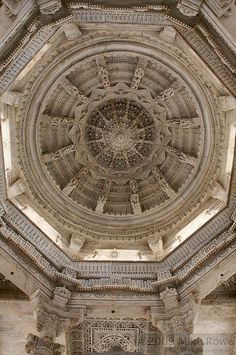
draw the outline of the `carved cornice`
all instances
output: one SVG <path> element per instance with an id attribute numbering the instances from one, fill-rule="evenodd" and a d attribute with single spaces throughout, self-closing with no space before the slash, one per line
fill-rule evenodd
<path id="1" fill-rule="evenodd" d="M 52 280 L 59 280 L 63 283 L 73 285 L 78 291 L 91 292 L 110 290 L 119 290 L 144 293 L 152 293 L 161 287 L 171 285 L 178 285 L 182 290 L 188 284 L 186 282 L 193 274 L 195 279 L 201 268 L 204 270 L 208 260 L 212 260 L 213 255 L 218 264 L 221 260 L 221 256 L 225 258 L 225 251 L 229 250 L 234 251 L 236 235 L 233 231 L 227 231 L 218 237 L 192 257 L 191 261 L 173 273 L 170 269 L 162 270 L 156 262 L 156 271 L 159 267 L 159 272 L 157 271 L 157 281 L 155 281 L 155 274 L 149 272 L 149 281 L 143 274 L 143 280 L 135 280 L 135 278 L 120 278 L 122 272 L 121 270 L 119 278 L 115 278 L 109 275 L 109 277 L 104 277 L 104 263 L 97 263 L 97 267 L 101 266 L 101 273 L 100 279 L 93 279 L 91 274 L 87 271 L 87 275 L 90 275 L 90 280 L 84 280 L 80 272 L 77 274 L 73 267 L 71 271 L 68 269 L 59 271 L 48 262 L 43 255 L 21 236 L 15 232 L 8 226 L 5 225 L 1 229 L 1 235 L 6 238 L 8 242 L 12 243 L 19 249 L 25 253 L 38 268 Z M 135 274 L 134 263 L 126 263 L 126 271 L 128 265 L 130 274 Z M 140 271 L 135 275 L 140 279 L 140 273 L 143 268 L 143 263 L 140 263 Z M 149 266 L 155 269 L 155 263 L 145 263 Z M 115 264 L 114 263 L 114 270 L 118 276 L 119 274 Z M 209 271 L 210 266 L 206 267 Z M 197 274 L 193 273 L 198 270 Z M 118 262 L 117 267 L 120 267 Z M 96 272 L 99 276 L 99 271 Z"/>
<path id="2" fill-rule="evenodd" d="M 161 26 L 170 25 L 175 25 L 177 30 L 182 27 L 191 29 L 187 16 L 182 16 L 178 19 L 170 16 L 168 13 L 168 6 L 158 5 L 135 6 L 135 8 L 120 9 L 114 7 L 110 8 L 106 6 L 98 5 L 92 5 L 80 3 L 73 3 L 69 4 L 69 10 L 72 15 L 65 14 L 60 18 L 55 19 L 55 17 L 46 25 L 42 26 L 42 22 L 38 17 L 37 9 L 33 1 L 26 1 L 23 7 L 24 16 L 19 14 L 17 20 L 9 30 L 2 42 L 4 46 L 8 45 L 11 48 L 13 48 L 14 35 L 17 31 L 18 36 L 16 41 L 18 41 L 17 50 L 14 49 L 5 60 L 2 68 L 8 65 L 7 69 L 8 73 L 1 77 L 1 88 L 6 89 L 9 85 L 15 76 L 38 51 L 55 32 L 58 28 L 60 24 L 78 21 L 81 23 L 94 23 L 92 22 L 102 23 L 106 22 L 113 23 L 126 23 Z M 206 16 L 205 20 L 206 24 L 210 23 L 219 32 L 219 25 L 215 23 L 211 16 Z M 192 41 L 193 47 L 195 41 L 200 42 L 196 35 L 190 40 L 188 30 L 186 33 L 182 33 L 188 41 Z M 213 52 L 208 55 L 218 56 L 219 52 L 224 52 L 224 48 L 216 49 L 213 48 Z M 223 75 L 227 75 L 229 80 L 230 74 L 225 72 L 226 64 L 227 59 L 222 59 L 222 69 L 225 73 Z M 226 85 L 233 91 L 233 76 L 231 81 L 225 80 Z M 19 34 L 22 28 L 27 28 L 27 33 L 23 32 L 23 37 L 19 41 Z M 204 48 L 198 48 L 202 53 L 206 52 L 207 44 L 205 43 Z M 203 3 L 203 13 L 205 8 L 213 15 L 212 11 Z M 209 66 L 215 65 L 212 61 L 206 60 Z M 13 73 L 13 65 L 17 64 L 18 69 L 16 67 Z M 225 56 L 227 57 L 227 53 L 225 50 Z M 13 60 L 12 64 L 8 64 Z"/>

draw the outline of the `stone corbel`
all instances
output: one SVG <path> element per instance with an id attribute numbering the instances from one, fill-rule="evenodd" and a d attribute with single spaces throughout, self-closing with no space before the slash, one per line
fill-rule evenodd
<path id="1" fill-rule="evenodd" d="M 165 312 L 161 311 L 156 307 L 151 307 L 150 315 L 152 324 L 162 332 L 164 348 L 165 349 L 164 354 L 168 353 L 168 348 L 172 348 L 178 355 L 185 351 L 189 351 L 189 353 L 194 354 L 201 355 L 203 350 L 203 341 L 199 338 L 192 341 L 190 336 L 193 332 L 193 323 L 196 313 L 195 301 L 193 295 L 189 295 L 189 297 L 183 301 L 178 300 L 178 294 L 175 288 L 167 288 L 159 294 L 163 302 Z"/>
<path id="2" fill-rule="evenodd" d="M 163 338 L 162 341 L 165 349 L 166 348 L 173 347 L 173 336 L 171 327 L 169 322 L 168 319 L 163 319 L 163 313 L 155 307 L 151 307 L 150 314 L 152 325 L 158 329 L 161 333 Z"/>
<path id="3" fill-rule="evenodd" d="M 66 25 L 65 23 L 64 29 L 65 35 L 68 41 L 71 41 L 79 39 L 82 35 L 82 32 L 77 24 L 73 23 L 67 23 Z"/>
<path id="4" fill-rule="evenodd" d="M 85 236 L 82 235 L 78 233 L 73 233 L 71 236 L 69 248 L 70 253 L 76 256 L 78 256 L 78 254 L 81 250 L 84 244 L 86 239 Z"/>
<path id="5" fill-rule="evenodd" d="M 85 314 L 86 308 L 78 306 L 72 309 L 68 305 L 71 296 L 71 292 L 65 287 L 55 287 L 53 294 L 51 298 L 43 293 L 42 291 L 38 290 L 31 296 L 31 301 L 33 305 L 35 318 L 36 318 L 36 327 L 42 337 L 49 335 L 53 338 L 58 336 L 67 329 L 80 323 L 83 322 Z"/>
<path id="6" fill-rule="evenodd" d="M 233 96 L 227 95 L 229 96 L 220 96 L 218 100 L 219 100 L 220 106 L 222 111 L 225 112 L 225 117 L 226 123 L 230 125 L 233 124 L 235 127 L 236 125 L 236 100 Z"/>
<path id="7" fill-rule="evenodd" d="M 18 107 L 21 97 L 21 93 L 16 91 L 7 91 L 3 93 L 0 99 L 0 101 L 4 104 L 6 104 L 10 106 Z"/>
<path id="8" fill-rule="evenodd" d="M 154 235 L 148 238 L 148 244 L 153 253 L 155 260 L 160 261 L 164 258 L 165 254 L 163 246 L 163 241 L 161 235 L 158 234 L 154 234 Z"/>
<path id="9" fill-rule="evenodd" d="M 13 15 L 17 15 L 18 10 L 18 6 L 19 2 L 16 0 L 2 0 L 3 6 L 3 11 L 8 17 L 12 17 Z"/>
<path id="10" fill-rule="evenodd" d="M 202 4 L 202 0 L 179 0 L 177 6 L 178 10 L 183 14 L 186 16 L 191 17 L 193 17 L 197 15 L 200 9 Z"/>
<path id="11" fill-rule="evenodd" d="M 233 96 L 227 95 L 225 96 L 221 96 L 219 97 L 219 101 L 222 111 L 229 111 L 235 109 L 236 109 L 236 100 Z"/>
<path id="12" fill-rule="evenodd" d="M 176 30 L 171 26 L 165 26 L 162 30 L 159 35 L 160 38 L 165 41 L 170 43 L 174 43 L 176 35 Z"/>
<path id="13" fill-rule="evenodd" d="M 227 199 L 227 192 L 221 184 L 217 181 L 215 181 L 214 186 L 211 192 L 211 196 L 215 199 L 217 199 L 221 201 L 226 201 Z"/>
<path id="14" fill-rule="evenodd" d="M 17 196 L 22 195 L 26 190 L 26 188 L 24 182 L 23 183 L 22 179 L 19 179 L 17 180 L 12 184 L 8 187 L 8 191 L 9 197 L 13 197 L 13 198 Z"/>
<path id="15" fill-rule="evenodd" d="M 168 286 L 165 290 L 160 293 L 160 298 L 163 302 L 165 309 L 168 312 L 178 309 L 179 305 L 178 296 L 178 294 L 175 288 L 168 288 Z"/>
<path id="16" fill-rule="evenodd" d="M 52 298 L 42 292 L 41 290 L 37 290 L 30 298 L 34 308 L 34 315 L 36 319 L 36 329 L 39 333 L 38 337 L 30 333 L 28 336 L 25 348 L 27 353 L 33 355 L 62 355 L 64 352 L 64 347 L 61 345 L 56 343 L 54 339 L 71 327 L 83 322 L 85 313 L 85 307 L 74 307 L 71 309 L 68 305 L 71 296 L 71 292 L 65 287 L 54 287 Z"/>
<path id="17" fill-rule="evenodd" d="M 57 12 L 62 8 L 62 4 L 61 0 L 36 0 L 37 5 L 38 4 L 40 11 L 42 14 L 47 16 L 49 15 L 53 15 Z"/>

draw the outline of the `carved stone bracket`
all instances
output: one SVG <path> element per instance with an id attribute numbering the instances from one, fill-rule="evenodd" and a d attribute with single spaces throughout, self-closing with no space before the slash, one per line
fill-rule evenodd
<path id="1" fill-rule="evenodd" d="M 72 309 L 68 307 L 68 302 L 72 293 L 65 287 L 55 287 L 54 292 L 52 298 L 45 295 L 42 291 L 38 290 L 31 296 L 31 301 L 33 305 L 34 309 L 34 313 L 36 320 L 36 327 L 39 332 L 41 337 L 49 336 L 54 339 L 67 329 L 70 327 L 83 322 L 85 313 L 85 307 L 76 307 Z"/>
<path id="2" fill-rule="evenodd" d="M 154 235 L 148 238 L 148 242 L 149 246 L 153 253 L 155 259 L 159 261 L 163 259 L 165 255 L 164 249 L 163 246 L 163 241 L 161 235 L 155 234 Z"/>
<path id="3" fill-rule="evenodd" d="M 64 353 L 65 348 L 62 344 L 54 343 L 50 337 L 46 336 L 42 338 L 39 337 L 31 333 L 29 333 L 27 337 L 25 349 L 27 354 L 36 355 L 63 355 Z"/>
<path id="4" fill-rule="evenodd" d="M 180 354 L 184 351 L 197 355 L 202 354 L 203 348 L 203 343 L 200 338 L 196 339 L 192 341 L 190 336 L 193 331 L 193 323 L 195 315 L 194 300 L 192 295 L 183 301 L 179 301 L 177 290 L 174 288 L 167 288 L 159 294 L 163 302 L 165 311 L 164 314 L 156 307 L 152 307 L 150 313 L 152 324 L 162 332 L 164 339 L 165 354 L 169 354 L 168 349 L 174 350 L 176 354 Z"/>
<path id="5" fill-rule="evenodd" d="M 191 17 L 196 16 L 198 13 L 200 9 L 202 2 L 202 0 L 179 0 L 177 6 L 178 10 L 183 14 L 186 16 Z"/>

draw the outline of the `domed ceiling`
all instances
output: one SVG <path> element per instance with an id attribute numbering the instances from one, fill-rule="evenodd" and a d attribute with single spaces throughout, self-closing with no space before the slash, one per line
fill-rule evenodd
<path id="1" fill-rule="evenodd" d="M 204 204 L 211 196 L 222 159 L 219 153 L 224 137 L 224 130 L 220 133 L 219 113 L 213 114 L 216 103 L 214 91 L 209 91 L 200 70 L 193 69 L 188 61 L 168 44 L 150 35 L 148 46 L 146 39 L 134 33 L 127 34 L 125 39 L 120 39 L 120 33 L 107 34 L 98 32 L 96 38 L 84 35 L 79 43 L 67 42 L 43 57 L 21 86 L 22 95 L 17 114 L 16 126 L 18 134 L 15 144 L 17 152 L 17 168 L 26 187 L 24 199 L 62 234 L 66 236 L 77 233 L 96 240 L 110 238 L 127 240 L 146 237 L 156 232 L 166 236 L 181 227 L 203 210 Z"/>
<path id="2" fill-rule="evenodd" d="M 40 160 L 55 185 L 62 191 L 61 197 L 68 199 L 76 208 L 114 216 L 139 215 L 146 212 L 159 209 L 170 203 L 170 199 L 177 199 L 181 192 L 189 186 L 199 166 L 204 146 L 200 144 L 204 134 L 202 116 L 197 102 L 190 90 L 186 89 L 183 81 L 172 74 L 168 68 L 147 57 L 131 55 L 120 52 L 112 54 L 93 57 L 76 66 L 66 75 L 58 79 L 48 93 L 38 114 L 35 134 L 39 141 L 38 151 Z M 104 61 L 107 69 L 99 64 Z"/>

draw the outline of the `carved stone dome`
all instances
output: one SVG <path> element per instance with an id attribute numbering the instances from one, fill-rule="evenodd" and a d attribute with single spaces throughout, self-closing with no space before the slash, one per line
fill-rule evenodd
<path id="1" fill-rule="evenodd" d="M 117 234 L 122 233 L 122 226 L 126 226 L 126 233 L 139 227 L 159 222 L 165 217 L 166 225 L 175 218 L 187 215 L 205 197 L 204 192 L 211 183 L 209 177 L 214 175 L 211 157 L 215 136 L 211 126 L 212 117 L 206 102 L 201 101 L 197 86 L 197 79 L 186 74 L 182 75 L 181 68 L 170 66 L 167 60 L 160 60 L 153 49 L 142 51 L 144 47 L 121 43 L 117 44 L 115 49 L 109 48 L 113 43 L 107 45 L 106 51 L 102 53 L 98 45 L 94 52 L 90 47 L 81 51 L 67 49 L 36 73 L 36 79 L 31 82 L 23 104 L 28 106 L 19 121 L 25 134 L 31 138 L 27 141 L 19 137 L 20 151 L 24 157 L 22 171 L 29 190 L 41 211 L 46 209 L 63 224 L 71 229 L 90 225 L 92 229 L 96 226 L 109 230 L 110 226 L 117 227 Z"/>

